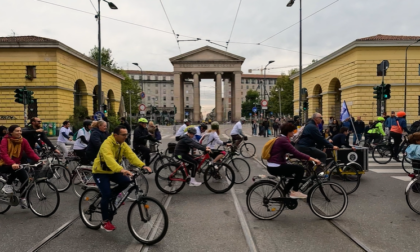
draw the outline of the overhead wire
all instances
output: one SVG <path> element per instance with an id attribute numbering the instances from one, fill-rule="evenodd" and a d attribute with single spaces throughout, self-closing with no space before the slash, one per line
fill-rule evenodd
<path id="1" fill-rule="evenodd" d="M 234 21 L 232 27 L 230 35 L 228 41 L 226 43 L 226 50 L 227 52 L 228 48 L 232 34 L 233 34 L 233 32 L 236 22 L 240 7 L 241 7 L 241 4 L 242 0 L 240 0 L 239 5 L 237 9 L 237 10 Z"/>
<path id="2" fill-rule="evenodd" d="M 180 52 L 181 54 L 180 44 L 179 46 L 178 36 L 180 35 L 176 34 L 175 33 L 171 23 L 166 11 L 164 6 L 162 0 L 160 0 L 161 5 L 168 21 L 171 28 L 173 34 L 178 46 Z"/>
<path id="3" fill-rule="evenodd" d="M 95 10 L 97 12 L 98 12 L 95 7 L 91 0 L 90 1 L 90 2 L 92 6 Z"/>

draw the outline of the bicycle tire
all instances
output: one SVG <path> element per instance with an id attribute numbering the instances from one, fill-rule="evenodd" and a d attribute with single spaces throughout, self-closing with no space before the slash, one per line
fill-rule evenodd
<path id="1" fill-rule="evenodd" d="M 313 186 L 309 192 L 308 196 L 308 200 L 309 206 L 312 212 L 317 216 L 323 219 L 333 219 L 338 217 L 342 215 L 345 211 L 348 205 L 348 197 L 346 193 L 344 188 L 340 185 L 336 183 L 332 182 L 323 182 Z M 341 204 L 341 208 L 335 212 L 331 214 L 325 212 L 329 212 L 319 208 L 325 206 L 333 200 L 335 201 L 336 198 L 340 198 L 339 206 Z M 327 202 L 324 195 L 328 196 L 329 201 Z M 341 193 L 337 193 L 338 190 Z M 333 207 L 336 209 L 338 207 Z"/>
<path id="2" fill-rule="evenodd" d="M 160 157 L 156 159 L 153 165 L 153 169 L 155 173 L 156 173 L 159 168 L 165 164 L 170 163 L 172 160 L 172 158 L 168 156 L 164 155 L 161 155 Z"/>
<path id="3" fill-rule="evenodd" d="M 361 176 L 360 171 L 360 167 L 353 163 L 352 163 L 342 166 L 337 166 L 331 170 L 328 177 L 328 181 L 336 183 L 342 186 L 345 190 L 345 191 L 348 195 L 356 191 L 358 188 L 360 184 Z M 335 192 L 339 193 L 341 192 L 337 191 Z M 333 187 L 334 191 L 335 187 Z"/>
<path id="4" fill-rule="evenodd" d="M 135 239 L 142 243 L 142 244 L 151 245 L 155 244 L 160 241 L 164 238 L 167 232 L 169 224 L 168 215 L 165 208 L 159 201 L 155 199 L 150 197 L 144 196 L 137 201 L 133 202 L 129 209 L 127 217 L 128 228 Z M 142 221 L 140 211 L 141 211 L 148 216 Z M 154 210 L 158 211 L 155 214 Z M 160 227 L 161 223 L 164 226 Z"/>
<path id="5" fill-rule="evenodd" d="M 186 176 L 185 171 L 181 167 L 177 172 L 176 170 L 179 166 L 179 164 L 175 163 L 169 163 L 159 168 L 155 176 L 155 182 L 159 190 L 167 194 L 175 194 L 181 191 L 184 187 L 186 183 Z M 169 176 L 174 173 L 174 177 L 178 179 L 182 179 L 182 181 L 174 181 L 170 180 Z M 178 185 L 177 187 L 174 185 Z M 173 172 L 176 171 L 176 173 Z"/>
<path id="6" fill-rule="evenodd" d="M 248 190 L 246 200 L 247 207 L 250 213 L 255 217 L 261 220 L 270 220 L 275 218 L 279 216 L 285 208 L 285 204 L 281 202 L 277 201 L 268 202 L 265 206 L 263 202 L 267 200 L 268 193 L 270 193 L 276 185 L 275 181 L 267 180 L 263 180 L 253 184 Z M 283 191 L 277 188 L 275 192 L 272 197 L 285 197 Z M 257 210 L 261 207 L 261 214 Z M 255 206 L 253 203 L 255 200 Z M 261 192 L 256 191 L 260 190 Z"/>
<path id="7" fill-rule="evenodd" d="M 53 174 L 52 172 L 52 177 L 47 180 L 52 183 L 57 189 L 60 192 L 64 192 L 70 188 L 72 181 L 72 176 L 70 172 L 65 166 L 59 165 L 52 165 L 51 167 Z"/>
<path id="8" fill-rule="evenodd" d="M 251 170 L 250 166 L 246 160 L 241 158 L 233 158 L 227 162 L 227 166 L 228 165 L 232 168 L 235 173 L 235 184 L 241 184 L 248 180 Z M 228 175 L 227 177 L 230 179 L 230 178 Z"/>
<path id="9" fill-rule="evenodd" d="M 406 193 L 406 201 L 411 210 L 413 210 L 415 213 L 420 214 L 420 180 L 419 182 L 417 178 L 411 182 L 406 190 L 405 195 Z"/>
<path id="10" fill-rule="evenodd" d="M 30 187 L 27 193 L 27 202 L 28 206 L 32 212 L 36 215 L 40 217 L 48 217 L 55 213 L 59 206 L 60 202 L 60 197 L 59 193 L 57 189 L 53 184 L 45 180 L 41 180 L 43 181 L 38 181 Z M 46 209 L 45 205 L 49 205 L 53 206 L 53 209 L 45 213 L 41 213 L 40 209 L 35 206 L 42 205 L 41 209 Z M 49 200 L 47 203 L 47 199 L 50 200 L 55 200 L 55 207 Z"/>
<path id="11" fill-rule="evenodd" d="M 101 199 L 102 197 L 100 192 L 98 188 L 90 188 L 84 191 L 79 200 L 79 214 L 83 222 L 88 228 L 96 230 L 100 228 L 102 221 L 102 216 L 100 206 Z"/>
<path id="12" fill-rule="evenodd" d="M 376 163 L 382 164 L 386 164 L 390 162 L 392 158 L 392 153 L 388 146 L 386 145 L 378 145 L 374 147 L 372 151 L 372 157 Z"/>
<path id="13" fill-rule="evenodd" d="M 148 193 L 149 189 L 149 185 L 148 181 L 145 176 L 140 170 L 139 168 L 133 168 L 137 171 L 135 171 L 138 175 L 136 178 L 136 183 L 139 188 L 140 189 L 141 189 L 144 196 L 146 196 Z M 135 190 L 133 190 L 127 197 L 129 200 L 134 201 L 137 199 L 135 194 Z M 125 192 L 126 194 L 131 187 L 129 187 L 124 190 L 124 194 Z M 134 169 L 130 169 L 131 172 Z"/>
<path id="14" fill-rule="evenodd" d="M 76 196 L 80 198 L 84 191 L 89 188 L 92 187 L 96 187 L 96 183 L 93 177 L 92 171 L 89 169 L 79 169 L 79 172 L 80 176 L 76 173 L 73 177 L 72 181 L 73 187 L 73 191 L 76 195 Z"/>
<path id="15" fill-rule="evenodd" d="M 5 213 L 9 210 L 11 206 L 7 204 L 0 203 L 0 214 L 4 214 Z M 6 183 L 1 178 L 0 181 L 0 190 L 3 188 Z M 8 197 L 5 195 L 1 192 L 0 192 L 1 196 L 5 196 Z"/>
<path id="16" fill-rule="evenodd" d="M 412 163 L 411 159 L 408 158 L 406 153 L 404 151 L 404 155 L 401 161 L 403 170 L 408 174 L 410 174 L 414 172 L 414 169 L 412 167 Z"/>
<path id="17" fill-rule="evenodd" d="M 213 164 L 213 166 L 208 166 L 204 174 L 204 183 L 209 190 L 215 193 L 224 193 L 230 190 L 233 186 L 235 182 L 235 173 L 231 167 L 224 163 L 220 163 L 222 164 L 218 164 L 218 169 L 216 169 Z M 226 178 L 222 175 L 225 174 Z M 223 185 L 227 185 L 228 186 L 223 186 Z"/>
<path id="18" fill-rule="evenodd" d="M 240 150 L 240 154 L 245 158 L 250 158 L 254 156 L 256 152 L 256 150 L 255 145 L 254 145 L 251 143 L 245 143 L 241 146 Z"/>

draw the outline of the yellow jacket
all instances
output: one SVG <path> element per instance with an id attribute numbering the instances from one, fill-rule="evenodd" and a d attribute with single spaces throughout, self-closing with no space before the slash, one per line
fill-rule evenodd
<path id="1" fill-rule="evenodd" d="M 92 169 L 92 173 L 107 174 L 111 174 L 120 172 L 124 168 L 120 164 L 123 156 L 127 158 L 132 165 L 139 167 L 143 167 L 145 164 L 142 162 L 125 142 L 121 144 L 117 143 L 113 135 L 111 135 L 103 142 L 101 146 L 98 154 L 94 161 L 93 167 Z M 107 167 L 111 170 L 103 170 L 101 166 L 101 161 L 106 163 Z"/>

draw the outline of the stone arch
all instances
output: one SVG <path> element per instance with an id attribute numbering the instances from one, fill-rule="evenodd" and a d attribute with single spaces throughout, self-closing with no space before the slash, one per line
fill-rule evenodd
<path id="1" fill-rule="evenodd" d="M 337 119 L 340 118 L 341 106 L 341 92 L 340 87 L 341 89 L 341 83 L 339 79 L 335 77 L 330 81 L 330 82 L 328 86 L 328 93 L 335 98 L 332 99 L 331 106 L 331 116 L 332 116 Z"/>
<path id="2" fill-rule="evenodd" d="M 117 111 L 115 109 L 115 97 L 114 93 L 112 89 L 110 89 L 109 91 L 108 89 L 107 96 L 107 100 L 108 110 L 111 111 L 115 111 L 113 112 Z"/>
<path id="3" fill-rule="evenodd" d="M 322 88 L 320 84 L 318 84 L 314 86 L 313 92 L 313 96 L 314 102 L 313 101 L 314 111 L 322 114 L 322 97 L 321 92 L 322 94 Z"/>
<path id="4" fill-rule="evenodd" d="M 82 106 L 87 107 L 87 90 L 86 85 L 84 81 L 80 79 L 77 79 L 74 85 L 74 107 L 78 106 Z"/>

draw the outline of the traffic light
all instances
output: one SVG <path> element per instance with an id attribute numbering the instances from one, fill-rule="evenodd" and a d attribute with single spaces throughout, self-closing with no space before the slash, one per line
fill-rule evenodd
<path id="1" fill-rule="evenodd" d="M 15 102 L 23 104 L 25 104 L 25 91 L 27 90 L 23 89 L 16 89 L 14 92 L 16 93 L 14 97 L 16 98 L 15 101 Z"/>
<path id="2" fill-rule="evenodd" d="M 107 105 L 105 103 L 103 106 L 104 113 L 107 113 Z"/>
<path id="3" fill-rule="evenodd" d="M 26 102 L 27 104 L 31 104 L 35 103 L 35 101 L 33 96 L 34 92 L 29 90 L 26 90 Z"/>
<path id="4" fill-rule="evenodd" d="M 303 110 L 306 111 L 308 110 L 308 103 L 309 102 L 305 101 L 303 103 Z"/>
<path id="5" fill-rule="evenodd" d="M 388 84 L 384 86 L 383 89 L 383 98 L 384 100 L 392 98 L 391 97 L 391 86 L 392 85 Z"/>
<path id="6" fill-rule="evenodd" d="M 373 98 L 377 99 L 381 99 L 383 93 L 382 91 L 383 87 L 382 85 L 378 85 L 378 86 L 373 87 L 374 91 L 373 94 L 374 94 Z"/>

